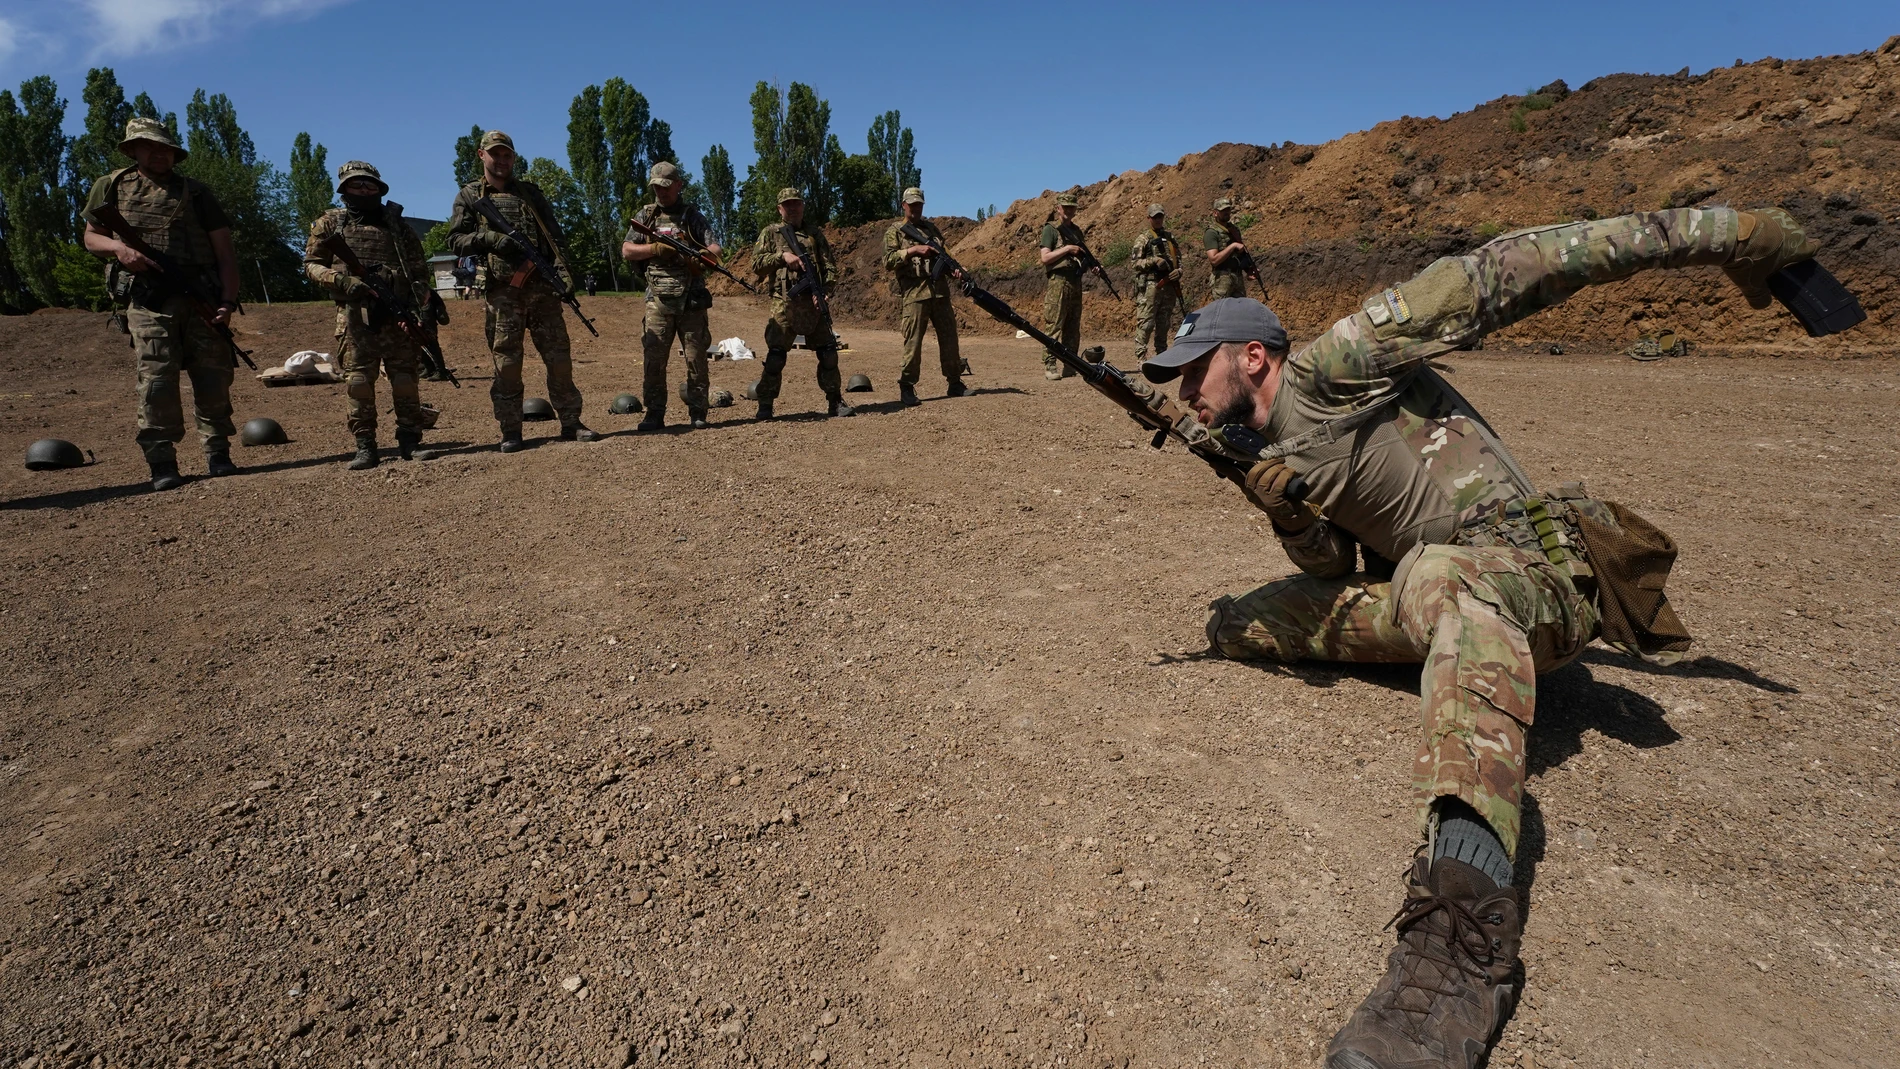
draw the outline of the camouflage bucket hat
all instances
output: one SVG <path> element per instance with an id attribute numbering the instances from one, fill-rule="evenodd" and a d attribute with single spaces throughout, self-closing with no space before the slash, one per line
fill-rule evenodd
<path id="1" fill-rule="evenodd" d="M 804 199 L 803 195 L 797 189 L 790 187 L 785 187 L 778 191 L 777 203 L 782 204 L 788 202 L 794 201 L 802 203 Z"/>
<path id="2" fill-rule="evenodd" d="M 923 191 L 917 187 L 909 187 L 904 190 L 902 196 L 902 202 L 906 204 L 914 203 L 921 204 L 925 202 L 925 197 Z"/>
<path id="3" fill-rule="evenodd" d="M 1073 192 L 1066 192 L 1058 195 L 1056 199 L 1057 206 L 1067 206 L 1072 207 L 1077 206 L 1078 202 L 1077 194 Z"/>
<path id="4" fill-rule="evenodd" d="M 174 149 L 176 161 L 182 161 L 187 158 L 188 152 L 172 135 L 162 122 L 148 118 L 133 118 L 127 124 L 124 137 L 117 149 L 127 156 L 131 155 L 131 145 L 139 141 L 147 141 Z"/>
<path id="5" fill-rule="evenodd" d="M 366 178 L 374 182 L 378 187 L 380 196 L 389 193 L 389 186 L 380 177 L 380 173 L 376 167 L 366 162 L 353 160 L 345 163 L 337 170 L 337 185 L 338 189 L 354 178 Z"/>
<path id="6" fill-rule="evenodd" d="M 483 134 L 478 148 L 484 151 L 497 145 L 509 147 L 512 152 L 514 148 L 514 143 L 510 135 L 498 130 L 489 130 Z"/>
<path id="7" fill-rule="evenodd" d="M 1234 198 L 1223 196 L 1214 201 L 1213 207 L 1216 211 L 1235 208 L 1237 206 Z"/>
<path id="8" fill-rule="evenodd" d="M 650 167 L 648 185 L 653 186 L 666 185 L 678 180 L 680 176 L 679 168 L 673 163 L 666 161 L 662 161 Z"/>
<path id="9" fill-rule="evenodd" d="M 1148 207 L 1147 215 L 1151 218 L 1158 216 L 1162 216 L 1166 214 L 1166 210 L 1165 206 L 1159 203 L 1151 203 Z"/>

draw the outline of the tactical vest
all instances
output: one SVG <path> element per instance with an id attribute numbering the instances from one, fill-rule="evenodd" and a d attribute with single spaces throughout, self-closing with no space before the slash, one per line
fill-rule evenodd
<path id="1" fill-rule="evenodd" d="M 704 288 L 700 271 L 680 253 L 662 246 L 661 251 L 646 262 L 647 290 L 649 295 L 668 298 L 682 297 L 695 288 Z M 669 208 L 655 202 L 643 207 L 638 214 L 640 221 L 655 230 L 683 241 L 692 246 L 702 246 L 706 225 L 698 210 L 682 200 Z"/>
<path id="2" fill-rule="evenodd" d="M 1143 260 L 1160 256 L 1166 258 L 1172 266 L 1162 265 L 1137 268 L 1136 273 L 1139 278 L 1151 282 L 1160 280 L 1180 265 L 1179 248 L 1174 238 L 1165 230 L 1158 233 L 1151 229 L 1143 234 L 1131 258 Z"/>
<path id="3" fill-rule="evenodd" d="M 544 253 L 551 253 L 552 244 L 530 202 L 516 192 L 505 192 L 494 189 L 484 179 L 471 185 L 467 191 L 473 200 L 486 195 L 505 219 Z M 509 261 L 497 254 L 490 254 L 485 261 L 489 279 L 502 283 L 513 276 L 520 265 Z M 481 230 L 490 231 L 497 229 L 484 217 L 478 216 Z M 525 183 L 518 179 L 511 184 L 511 190 L 519 190 Z M 543 280 L 553 285 L 555 280 Z"/>
<path id="4" fill-rule="evenodd" d="M 812 229 L 808 225 L 797 228 L 796 232 L 808 267 L 822 279 L 826 265 L 826 257 L 822 254 Z M 772 274 L 771 291 L 774 297 L 784 297 L 803 275 L 798 270 L 783 262 L 782 257 Z M 768 228 L 775 252 L 780 253 L 793 251 L 784 236 L 785 223 Z"/>
<path id="5" fill-rule="evenodd" d="M 1082 273 L 1081 260 L 1075 256 L 1066 256 L 1045 265 L 1045 274 L 1051 277 L 1058 276 L 1074 279 L 1079 279 Z M 1046 225 L 1055 227 L 1056 233 L 1056 247 L 1071 244 L 1081 246 L 1084 240 L 1080 230 L 1074 223 L 1057 221 Z"/>
<path id="6" fill-rule="evenodd" d="M 1230 223 L 1223 224 L 1216 220 L 1210 219 L 1207 224 L 1207 236 L 1213 238 L 1217 238 L 1219 242 L 1212 251 L 1216 251 L 1231 243 L 1243 241 L 1239 228 Z M 1212 271 L 1216 274 L 1244 275 L 1237 255 L 1232 255 L 1220 263 L 1212 265 Z"/>
<path id="7" fill-rule="evenodd" d="M 126 220 L 152 248 L 171 257 L 183 266 L 215 268 L 217 261 L 210 239 L 194 202 L 203 188 L 186 176 L 175 174 L 163 184 L 144 177 L 134 165 L 110 175 L 107 201 L 117 207 Z"/>

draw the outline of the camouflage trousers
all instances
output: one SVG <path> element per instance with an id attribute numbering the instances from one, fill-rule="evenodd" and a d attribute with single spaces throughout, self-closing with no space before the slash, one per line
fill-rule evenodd
<path id="1" fill-rule="evenodd" d="M 667 378 L 673 343 L 677 342 L 685 352 L 687 404 L 690 410 L 699 411 L 707 410 L 709 387 L 708 355 L 710 330 L 707 310 L 686 308 L 687 297 L 661 297 L 649 294 L 645 306 L 642 341 L 643 353 L 643 402 L 651 417 L 656 418 L 666 411 L 668 403 Z"/>
<path id="2" fill-rule="evenodd" d="M 1136 346 L 1134 360 L 1139 361 L 1148 357 L 1151 338 L 1154 353 L 1158 354 L 1166 350 L 1179 322 L 1178 289 L 1175 284 L 1147 280 L 1139 285 L 1136 295 L 1136 309 L 1137 323 L 1135 335 Z"/>
<path id="3" fill-rule="evenodd" d="M 764 333 L 767 352 L 756 393 L 757 401 L 774 401 L 780 393 L 783 370 L 790 350 L 801 336 L 805 345 L 816 352 L 818 385 L 827 398 L 840 397 L 842 388 L 838 367 L 838 344 L 829 316 L 820 313 L 809 300 L 788 303 L 781 298 L 774 301 L 772 317 L 767 322 Z"/>
<path id="4" fill-rule="evenodd" d="M 923 342 L 926 329 L 934 329 L 938 344 L 940 368 L 946 380 L 959 379 L 963 372 L 954 310 L 949 296 L 903 303 L 899 327 L 902 331 L 905 360 L 900 373 L 900 383 L 915 386 L 921 373 Z"/>
<path id="5" fill-rule="evenodd" d="M 1422 739 L 1412 775 L 1422 831 L 1433 799 L 1456 796 L 1482 814 L 1514 856 L 1519 835 L 1526 755 L 1525 736 L 1534 719 L 1536 674 L 1557 669 L 1575 658 L 1598 632 L 1598 610 L 1563 571 L 1536 555 L 1510 547 L 1428 546 L 1405 575 L 1395 614 L 1391 586 L 1362 574 L 1331 579 L 1297 576 L 1271 583 L 1238 597 L 1215 600 L 1207 630 L 1215 650 L 1230 658 L 1422 664 Z"/>
<path id="6" fill-rule="evenodd" d="M 175 297 L 153 308 L 136 302 L 126 308 L 127 327 L 137 359 L 138 429 L 136 440 L 149 463 L 176 462 L 175 446 L 185 435 L 180 375 L 190 378 L 197 429 L 205 454 L 228 452 L 230 436 L 235 433 L 230 392 L 234 375 L 232 350 L 198 317 L 184 297 Z"/>
<path id="7" fill-rule="evenodd" d="M 1058 341 L 1072 353 L 1080 354 L 1082 298 L 1082 286 L 1080 277 L 1071 278 L 1064 275 L 1052 275 L 1048 277 L 1044 305 L 1045 332 Z M 1045 350 L 1042 359 L 1046 370 L 1060 370 L 1065 376 L 1074 373 Z"/>
<path id="8" fill-rule="evenodd" d="M 545 284 L 531 282 L 523 286 L 496 285 L 486 291 L 486 336 L 494 358 L 494 376 L 490 391 L 494 415 L 504 433 L 519 432 L 522 424 L 523 372 L 526 339 L 530 334 L 546 369 L 548 399 L 563 427 L 580 424 L 583 398 L 573 381 L 570 342 L 560 298 Z"/>
<path id="9" fill-rule="evenodd" d="M 349 402 L 347 428 L 353 436 L 374 436 L 377 428 L 377 412 L 375 383 L 379 370 L 388 377 L 399 430 L 422 430 L 424 423 L 419 391 L 420 360 L 414 346 L 397 326 L 392 325 L 376 330 L 354 325 L 339 338 L 339 364 L 345 375 Z"/>
<path id="10" fill-rule="evenodd" d="M 1215 270 L 1212 275 L 1209 300 L 1234 297 L 1247 297 L 1246 276 L 1240 273 Z"/>

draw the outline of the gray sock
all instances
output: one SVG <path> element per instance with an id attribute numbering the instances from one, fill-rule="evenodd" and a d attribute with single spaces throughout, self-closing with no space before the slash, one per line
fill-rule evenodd
<path id="1" fill-rule="evenodd" d="M 1472 866 L 1490 878 L 1500 887 L 1510 887 L 1513 867 L 1500 839 L 1490 826 L 1471 806 L 1457 798 L 1441 797 L 1435 804 L 1438 822 L 1433 844 L 1432 860 L 1448 857 Z"/>

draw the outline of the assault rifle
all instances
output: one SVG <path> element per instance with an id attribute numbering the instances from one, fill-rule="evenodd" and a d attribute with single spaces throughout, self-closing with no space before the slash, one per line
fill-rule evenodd
<path id="1" fill-rule="evenodd" d="M 523 251 L 532 270 L 540 274 L 557 293 L 560 300 L 571 308 L 592 336 L 598 337 L 599 333 L 592 322 L 585 316 L 573 291 L 562 279 L 555 265 L 550 262 L 535 243 L 522 234 L 500 211 L 490 197 L 484 196 L 474 202 L 473 207 L 494 227 L 514 240 Z"/>
<path id="2" fill-rule="evenodd" d="M 789 249 L 803 264 L 802 277 L 785 293 L 788 299 L 809 291 L 818 311 L 827 316 L 831 315 L 827 296 L 822 279 L 820 267 L 806 252 L 799 240 L 795 229 L 788 223 L 782 225 L 782 233 Z"/>
<path id="3" fill-rule="evenodd" d="M 660 231 L 643 222 L 637 216 L 629 220 L 630 227 L 649 238 L 651 242 L 662 243 L 703 268 L 712 270 L 730 279 L 751 293 L 757 294 L 758 290 L 730 271 L 708 250 L 700 248 Z"/>
<path id="4" fill-rule="evenodd" d="M 1080 251 L 1079 257 L 1085 272 L 1092 271 L 1102 280 L 1110 293 L 1119 303 L 1122 299 L 1115 288 L 1103 265 L 1078 234 L 1075 243 Z"/>
<path id="5" fill-rule="evenodd" d="M 1235 251 L 1230 257 L 1241 270 L 1243 275 L 1252 279 L 1260 288 L 1263 303 L 1271 303 L 1256 262 L 1249 251 L 1244 247 Z M 1220 224 L 1231 242 L 1240 242 L 1239 229 L 1230 223 Z"/>
<path id="6" fill-rule="evenodd" d="M 216 321 L 216 310 L 202 295 L 192 281 L 191 273 L 170 256 L 151 247 L 128 222 L 116 206 L 106 204 L 91 213 L 93 219 L 128 247 L 150 259 L 157 266 L 158 290 L 183 295 L 193 312 L 231 349 L 234 367 L 239 359 L 252 370 L 257 369 L 250 352 L 239 346 L 230 327 Z M 150 276 L 151 271 L 140 273 L 140 277 Z"/>
<path id="7" fill-rule="evenodd" d="M 371 315 L 372 327 L 393 321 L 405 337 L 418 350 L 425 371 L 451 382 L 458 390 L 462 386 L 447 365 L 440 349 L 429 336 L 413 300 L 403 299 L 385 264 L 365 266 L 339 234 L 331 234 L 318 247 L 320 251 L 327 251 L 341 261 L 352 275 L 366 284 L 372 292 L 374 305 Z"/>
<path id="8" fill-rule="evenodd" d="M 913 244 L 925 245 L 931 248 L 935 254 L 931 260 L 930 276 L 933 282 L 941 279 L 945 273 L 967 275 L 939 240 L 931 237 L 907 220 L 899 229 L 900 234 L 912 240 Z"/>
<path id="9" fill-rule="evenodd" d="M 1241 486 L 1252 463 L 1225 450 L 1219 437 L 1203 440 L 1190 439 L 1180 428 L 1184 422 L 1190 422 L 1189 413 L 1175 402 L 1154 396 L 1154 389 L 1143 381 L 1137 389 L 1135 378 L 1108 363 L 1100 346 L 1086 351 L 1099 357 L 1092 362 L 1073 352 L 1029 322 L 1004 301 L 983 288 L 966 274 L 961 287 L 966 297 L 991 316 L 1036 340 L 1052 355 L 1079 374 L 1082 380 L 1125 410 L 1139 425 L 1152 432 L 1151 447 L 1159 449 L 1170 436 L 1182 442 L 1189 450 L 1212 467 L 1216 474 Z"/>

